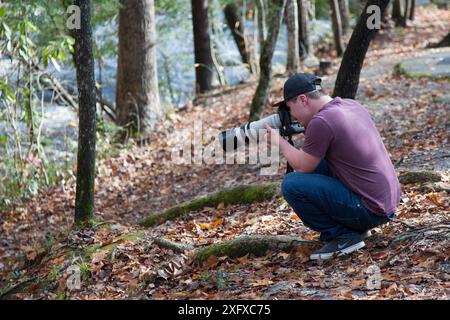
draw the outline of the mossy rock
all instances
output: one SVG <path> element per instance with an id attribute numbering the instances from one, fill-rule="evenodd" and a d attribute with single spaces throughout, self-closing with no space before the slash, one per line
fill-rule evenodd
<path id="1" fill-rule="evenodd" d="M 267 183 L 265 184 L 243 185 L 223 190 L 214 194 L 177 205 L 170 208 L 164 212 L 153 214 L 139 224 L 142 226 L 149 227 L 163 223 L 168 220 L 172 220 L 193 211 L 201 209 L 205 207 L 217 207 L 221 202 L 225 205 L 236 204 L 241 204 L 259 202 L 270 199 L 276 196 L 280 195 L 280 183 Z"/>
<path id="2" fill-rule="evenodd" d="M 450 81 L 450 51 L 440 51 L 438 52 L 431 52 L 428 54 L 416 58 L 408 59 L 397 64 L 395 68 L 396 73 L 401 74 L 409 78 L 427 78 L 433 80 L 442 79 Z"/>

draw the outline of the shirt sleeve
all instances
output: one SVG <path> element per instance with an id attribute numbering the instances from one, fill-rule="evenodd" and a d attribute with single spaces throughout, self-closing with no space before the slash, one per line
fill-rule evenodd
<path id="1" fill-rule="evenodd" d="M 304 142 L 302 149 L 305 152 L 313 156 L 317 157 L 324 158 L 326 154 L 334 135 L 330 127 L 326 123 L 325 121 L 319 118 L 311 120 L 305 133 L 305 137 Z"/>

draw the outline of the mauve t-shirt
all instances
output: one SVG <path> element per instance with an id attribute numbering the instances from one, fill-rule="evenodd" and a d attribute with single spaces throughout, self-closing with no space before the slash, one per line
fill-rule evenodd
<path id="1" fill-rule="evenodd" d="M 306 128 L 303 151 L 311 155 L 325 159 L 334 175 L 351 190 L 360 196 L 363 203 L 369 210 L 379 215 L 387 215 L 394 212 L 400 201 L 401 191 L 398 179 L 394 168 L 383 143 L 379 133 L 367 110 L 356 101 L 349 99 L 342 99 L 337 97 L 323 106 L 313 117 Z"/>

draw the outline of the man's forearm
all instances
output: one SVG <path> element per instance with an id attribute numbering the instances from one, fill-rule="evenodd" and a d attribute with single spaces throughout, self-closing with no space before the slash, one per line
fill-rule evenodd
<path id="1" fill-rule="evenodd" d="M 297 149 L 293 146 L 286 140 L 280 137 L 279 142 L 279 146 L 280 150 L 283 154 L 287 160 L 288 162 L 295 171 L 302 172 L 307 172 L 302 168 L 302 164 L 300 160 L 300 150 Z"/>
<path id="2" fill-rule="evenodd" d="M 280 150 L 286 158 L 288 162 L 295 171 L 304 173 L 313 172 L 321 160 L 320 157 L 313 156 L 307 153 L 302 150 L 298 150 L 293 146 L 286 140 L 281 137 L 277 131 L 273 129 L 266 123 L 265 126 L 266 129 L 270 135 L 269 141 L 274 144 L 278 146 Z"/>

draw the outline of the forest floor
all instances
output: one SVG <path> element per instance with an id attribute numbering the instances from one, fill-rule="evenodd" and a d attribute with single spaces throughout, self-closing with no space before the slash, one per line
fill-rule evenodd
<path id="1" fill-rule="evenodd" d="M 144 218 L 187 200 L 194 199 L 231 186 L 282 180 L 285 169 L 282 164 L 276 175 L 262 176 L 258 165 L 176 165 L 171 160 L 172 149 L 191 137 L 194 121 L 202 122 L 204 128 L 223 130 L 246 122 L 255 84 L 249 83 L 226 89 L 198 99 L 181 111 L 170 115 L 152 135 L 149 144 L 123 150 L 116 156 L 99 161 L 96 185 L 96 214 L 98 220 L 106 222 L 88 230 L 72 230 L 75 190 L 75 181 L 69 180 L 23 204 L 14 206 L 1 214 L 0 224 L 0 298 L 59 299 L 340 299 L 448 299 L 450 266 L 449 255 L 449 197 L 445 191 L 435 191 L 418 184 L 402 184 L 402 202 L 395 220 L 374 230 L 365 248 L 351 255 L 320 262 L 309 261 L 310 247 L 301 247 L 289 253 L 273 251 L 259 257 L 248 255 L 237 258 L 224 257 L 210 258 L 202 265 L 191 264 L 191 251 L 181 253 L 160 247 L 154 240 L 162 237 L 197 248 L 245 235 L 287 235 L 317 241 L 318 234 L 306 228 L 284 201 L 278 197 L 253 204 L 220 205 L 200 209 L 180 218 L 146 229 L 136 225 Z M 407 29 L 390 28 L 382 30 L 369 49 L 361 77 L 357 99 L 363 103 L 372 115 L 397 170 L 411 169 L 430 170 L 442 175 L 441 185 L 448 188 L 449 174 L 449 105 L 436 98 L 450 91 L 449 79 L 411 78 L 395 73 L 395 65 L 405 59 L 447 49 L 427 49 L 426 44 L 440 41 L 450 28 L 450 11 L 431 7 L 418 7 L 416 18 Z M 321 58 L 331 60 L 333 65 L 332 75 L 323 76 L 324 86 L 331 91 L 340 59 L 322 53 Z M 71 276 L 70 266 L 78 266 L 82 274 L 81 288 L 73 291 L 67 284 Z M 285 76 L 278 76 L 273 79 L 270 102 L 280 99 Z M 381 286 L 374 288 L 367 284 L 378 267 Z M 300 145 L 302 137 L 298 136 L 295 144 Z M 269 114 L 274 111 L 268 106 L 265 113 Z"/>

